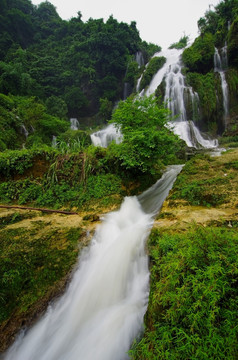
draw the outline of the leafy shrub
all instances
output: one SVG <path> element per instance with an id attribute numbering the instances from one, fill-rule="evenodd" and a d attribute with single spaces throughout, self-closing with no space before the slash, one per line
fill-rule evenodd
<path id="1" fill-rule="evenodd" d="M 181 149 L 183 142 L 166 127 L 168 120 L 168 110 L 157 105 L 157 100 L 151 96 L 142 98 L 128 98 L 125 102 L 120 102 L 112 117 L 112 122 L 119 126 L 123 135 L 123 142 L 120 144 L 112 144 L 109 148 L 113 153 L 122 168 L 137 173 L 154 173 L 155 169 L 167 164 L 171 161 L 175 161 L 177 151 Z"/>
<path id="2" fill-rule="evenodd" d="M 1 175 L 7 178 L 14 175 L 15 174 L 23 174 L 25 170 L 31 167 L 32 165 L 33 153 L 28 151 L 29 150 L 17 150 L 15 151 L 14 150 L 10 151 L 4 152 L 0 154 L 0 171 Z"/>
<path id="3" fill-rule="evenodd" d="M 173 48 L 177 49 L 181 49 L 187 46 L 187 45 L 189 38 L 188 36 L 184 35 L 184 36 L 180 38 L 180 40 L 176 43 L 171 44 L 169 48 L 169 49 L 173 49 Z"/>
<path id="4" fill-rule="evenodd" d="M 184 50 L 182 55 L 182 59 L 185 64 L 191 72 L 199 72 L 204 74 L 213 69 L 214 65 L 214 59 L 213 61 L 214 53 L 214 39 L 212 33 L 207 33 L 202 37 L 198 37 L 190 47 Z"/>

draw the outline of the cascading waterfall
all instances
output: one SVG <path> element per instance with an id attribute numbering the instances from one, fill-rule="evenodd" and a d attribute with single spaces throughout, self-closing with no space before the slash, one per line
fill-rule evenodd
<path id="1" fill-rule="evenodd" d="M 119 129 L 114 126 L 113 124 L 109 124 L 107 127 L 94 133 L 90 135 L 93 145 L 97 146 L 106 147 L 113 141 L 115 141 L 117 144 L 121 142 L 122 140 L 122 135 Z"/>
<path id="2" fill-rule="evenodd" d="M 126 98 L 129 97 L 132 91 L 131 85 L 127 82 L 125 84 L 124 82 L 123 96 L 123 100 L 124 100 L 128 99 Z"/>
<path id="3" fill-rule="evenodd" d="M 143 75 L 143 73 L 139 78 L 137 82 L 136 88 L 136 92 L 139 92 L 140 85 Z"/>
<path id="4" fill-rule="evenodd" d="M 70 118 L 70 126 L 71 130 L 75 130 L 75 131 L 79 129 L 79 120 L 78 122 L 77 118 Z"/>
<path id="5" fill-rule="evenodd" d="M 145 63 L 143 55 L 141 51 L 137 51 L 139 52 L 136 52 L 135 59 L 139 67 L 145 66 L 144 65 Z"/>
<path id="6" fill-rule="evenodd" d="M 182 72 L 181 55 L 184 50 L 171 49 L 165 50 L 167 51 L 157 53 L 153 56 L 163 56 L 166 58 L 166 62 L 162 68 L 155 74 L 149 86 L 144 93 L 148 96 L 154 93 L 157 88 L 164 79 L 166 86 L 164 99 L 168 107 L 171 111 L 172 115 L 175 119 L 174 121 L 169 123 L 169 127 L 182 139 L 186 142 L 187 146 L 198 148 L 214 148 L 218 146 L 218 141 L 205 138 L 200 132 L 193 122 L 194 119 L 199 116 L 199 101 L 198 94 L 194 92 L 192 88 L 185 85 L 185 78 Z M 192 113 L 191 118 L 188 120 L 186 108 L 186 100 L 191 103 Z"/>
<path id="7" fill-rule="evenodd" d="M 217 48 L 215 48 L 214 59 L 214 71 L 219 73 L 221 79 L 221 83 L 223 98 L 224 121 L 224 126 L 226 129 L 227 123 L 227 119 L 229 115 L 229 102 L 228 89 L 228 85 L 226 81 L 225 72 L 227 68 L 228 64 L 227 51 L 227 45 L 225 45 L 221 50 L 221 57 Z"/>
<path id="8" fill-rule="evenodd" d="M 24 124 L 23 124 L 19 127 L 21 128 L 21 133 L 25 136 L 26 140 L 27 138 L 29 134 L 29 133 Z"/>
<path id="9" fill-rule="evenodd" d="M 52 138 L 52 142 L 51 146 L 54 148 L 57 148 L 57 137 L 53 135 Z"/>
<path id="10" fill-rule="evenodd" d="M 84 251 L 80 257 L 78 267 L 66 292 L 58 301 L 49 307 L 46 313 L 33 328 L 26 332 L 21 334 L 6 354 L 5 360 L 113 360 L 123 360 L 128 359 L 127 353 L 134 339 L 142 332 L 143 318 L 148 304 L 149 281 L 148 258 L 145 252 L 145 243 L 153 222 L 153 216 L 160 208 L 182 167 L 178 165 L 169 168 L 159 181 L 152 187 L 137 198 L 133 197 L 126 197 L 120 210 L 106 215 L 103 222 L 97 230 L 89 248 Z"/>

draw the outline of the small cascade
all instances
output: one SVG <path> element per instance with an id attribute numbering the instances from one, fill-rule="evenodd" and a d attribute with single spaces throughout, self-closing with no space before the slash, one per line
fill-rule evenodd
<path id="1" fill-rule="evenodd" d="M 143 55 L 141 51 L 137 51 L 139 52 L 136 52 L 135 59 L 138 64 L 139 67 L 141 67 L 145 65 L 145 63 Z"/>
<path id="2" fill-rule="evenodd" d="M 165 81 L 165 96 L 164 100 L 171 112 L 172 116 L 175 120 L 170 122 L 169 126 L 179 137 L 185 141 L 188 147 L 203 148 L 215 148 L 218 144 L 217 140 L 205 139 L 193 122 L 199 117 L 199 98 L 197 93 L 193 91 L 193 89 L 185 84 L 185 78 L 182 72 L 181 56 L 183 49 L 178 50 L 176 49 L 169 49 L 163 52 L 157 53 L 153 56 L 163 56 L 166 58 L 166 62 L 162 68 L 155 74 L 149 86 L 144 93 L 148 96 L 154 93 L 163 80 Z M 189 115 L 187 112 L 187 105 L 190 104 L 189 108 L 191 109 Z"/>
<path id="3" fill-rule="evenodd" d="M 226 70 L 228 67 L 228 62 L 227 47 L 227 43 L 225 43 L 225 45 L 221 50 L 221 54 L 222 64 L 223 70 Z"/>
<path id="4" fill-rule="evenodd" d="M 29 134 L 29 133 L 24 124 L 23 124 L 20 126 L 21 132 L 25 137 L 27 140 L 27 138 Z"/>
<path id="5" fill-rule="evenodd" d="M 221 56 L 217 48 L 215 48 L 214 59 L 214 71 L 219 73 L 221 79 L 221 83 L 223 98 L 224 122 L 224 125 L 226 129 L 227 123 L 227 119 L 229 116 L 229 103 L 228 86 L 225 75 L 225 72 L 228 66 L 227 50 L 227 46 L 225 43 L 225 45 L 221 50 Z"/>
<path id="6" fill-rule="evenodd" d="M 137 82 L 136 88 L 136 92 L 139 92 L 140 84 L 143 76 L 143 72 L 142 74 L 139 78 Z"/>
<path id="7" fill-rule="evenodd" d="M 177 116 L 178 121 L 187 121 L 186 109 L 184 99 L 185 86 L 184 77 L 181 72 L 181 66 L 178 62 L 174 64 L 170 65 L 170 69 L 165 79 L 166 83 L 166 87 L 165 96 L 164 100 L 171 112 L 173 117 Z"/>
<path id="8" fill-rule="evenodd" d="M 35 128 L 31 125 L 30 126 L 30 130 L 33 134 L 35 132 Z"/>
<path id="9" fill-rule="evenodd" d="M 57 137 L 53 135 L 52 140 L 52 144 L 50 145 L 54 148 L 57 148 Z"/>
<path id="10" fill-rule="evenodd" d="M 114 124 L 109 124 L 106 128 L 98 131 L 90 135 L 93 145 L 98 146 L 105 147 L 105 148 L 113 141 L 115 141 L 118 145 L 122 140 L 122 135 L 119 129 L 116 128 Z"/>
<path id="11" fill-rule="evenodd" d="M 217 139 L 211 139 L 207 136 L 204 134 L 202 135 L 200 131 L 195 125 L 193 121 L 173 121 L 175 122 L 170 122 L 168 125 L 171 130 L 183 140 L 185 141 L 188 147 L 193 147 L 197 149 L 202 148 L 208 149 L 215 148 L 219 145 Z"/>
<path id="12" fill-rule="evenodd" d="M 78 130 L 79 128 L 79 120 L 78 122 L 77 118 L 70 118 L 70 126 L 71 130 Z"/>
<path id="13" fill-rule="evenodd" d="M 129 83 L 127 82 L 124 83 L 123 96 L 123 100 L 124 100 L 128 99 L 126 98 L 129 97 L 132 92 L 132 89 Z"/>

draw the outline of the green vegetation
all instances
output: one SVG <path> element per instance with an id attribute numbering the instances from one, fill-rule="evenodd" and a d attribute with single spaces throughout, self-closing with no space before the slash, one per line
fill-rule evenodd
<path id="1" fill-rule="evenodd" d="M 226 147 L 231 148 L 237 148 L 238 146 L 238 136 L 223 136 L 220 140 L 220 142 L 221 146 L 225 145 Z"/>
<path id="2" fill-rule="evenodd" d="M 172 48 L 178 49 L 182 49 L 186 47 L 188 43 L 189 37 L 185 35 L 184 36 L 180 38 L 180 40 L 176 43 L 171 44 L 169 48 L 170 49 L 174 49 Z"/>
<path id="3" fill-rule="evenodd" d="M 29 150 L 9 151 L 0 154 L 0 166 L 2 181 L 0 184 L 0 203 L 7 203 L 30 204 L 33 206 L 46 206 L 55 208 L 59 208 L 63 206 L 74 207 L 72 206 L 80 207 L 87 202 L 94 201 L 106 203 L 111 195 L 115 195 L 122 196 L 121 177 L 113 173 L 113 168 L 110 170 L 104 167 L 109 166 L 104 149 L 89 147 L 86 153 L 78 152 L 78 148 L 65 146 L 66 148 L 38 150 Z"/>
<path id="4" fill-rule="evenodd" d="M 177 161 L 176 155 L 183 147 L 182 143 L 177 136 L 172 133 L 166 126 L 169 119 L 169 112 L 163 107 L 158 105 L 156 99 L 152 97 L 134 98 L 128 98 L 125 102 L 120 102 L 117 109 L 113 114 L 111 121 L 119 127 L 123 135 L 123 142 L 118 145 L 114 144 L 109 148 L 113 152 L 121 167 L 134 173 L 134 175 L 141 173 L 148 173 L 153 174 L 164 166 Z"/>
<path id="5" fill-rule="evenodd" d="M 182 57 L 183 61 L 188 68 L 192 72 L 199 72 L 203 74 L 209 71 L 214 68 L 214 39 L 212 33 L 205 33 L 202 37 L 198 37 L 190 47 L 184 50 Z"/>
<path id="6" fill-rule="evenodd" d="M 238 14 L 238 5 L 236 0 L 226 0 L 218 2 L 220 3 L 215 6 L 213 11 L 210 7 L 203 17 L 198 20 L 198 27 L 202 37 L 206 33 L 211 33 L 215 35 L 215 40 L 216 46 L 220 47 L 224 46 L 224 40 L 227 36 L 230 30 L 228 27 L 228 23 L 232 24 L 236 18 Z"/>
<path id="7" fill-rule="evenodd" d="M 150 83 L 152 79 L 152 78 L 157 72 L 163 66 L 166 61 L 166 58 L 164 57 L 153 57 L 149 62 L 143 74 L 140 84 L 140 88 L 139 90 L 145 89 Z"/>
<path id="8" fill-rule="evenodd" d="M 204 155 L 196 155 L 193 159 L 186 163 L 181 174 L 175 183 L 171 195 L 171 199 L 175 200 L 178 199 L 183 199 L 192 205 L 200 205 L 209 207 L 214 206 L 214 207 L 220 205 L 229 201 L 229 197 L 232 193 L 227 189 L 231 186 L 234 186 L 232 182 L 235 176 L 234 172 L 224 173 L 224 164 L 217 164 L 217 162 L 208 156 Z"/>
<path id="9" fill-rule="evenodd" d="M 53 135 L 56 136 L 66 131 L 69 127 L 69 122 L 63 119 L 48 114 L 47 111 L 46 106 L 41 103 L 37 102 L 35 97 L 24 97 L 0 94 L 0 151 L 4 151 L 6 149 L 14 149 L 21 148 L 24 143 L 26 147 L 42 146 L 44 144 L 51 145 Z"/>
<path id="10" fill-rule="evenodd" d="M 209 130 L 209 123 L 216 123 L 216 129 L 220 129 L 222 121 L 217 120 L 223 118 L 223 105 L 222 107 L 223 102 L 220 76 L 213 72 L 209 72 L 205 74 L 194 72 L 189 72 L 186 77 L 188 84 L 193 87 L 194 91 L 198 92 L 199 100 L 199 104 L 203 111 L 203 117 L 206 118 L 207 126 Z"/>
<path id="11" fill-rule="evenodd" d="M 15 96 L 34 96 L 45 105 L 49 114 L 61 118 L 70 117 L 85 118 L 84 124 L 88 126 L 88 116 L 93 116 L 99 112 L 100 98 L 106 99 L 113 102 L 121 98 L 124 78 L 128 64 L 137 51 L 142 51 L 147 62 L 154 52 L 160 49 L 157 45 L 149 44 L 141 40 L 135 22 L 132 21 L 130 25 L 118 21 L 111 16 L 105 21 L 101 19 L 94 20 L 90 18 L 87 22 L 83 23 L 81 13 L 67 21 L 61 19 L 53 5 L 47 1 L 37 6 L 33 5 L 30 0 L 4 0 L 0 6 L 1 13 L 0 46 L 0 92 L 6 95 L 11 94 Z"/>
<path id="12" fill-rule="evenodd" d="M 151 258 L 151 286 L 148 310 L 146 316 L 146 327 L 144 336 L 141 341 L 135 344 L 130 352 L 131 358 L 135 360 L 174 359 L 225 359 L 234 360 L 237 355 L 237 337 L 238 333 L 237 324 L 238 292 L 237 284 L 238 266 L 237 254 L 238 248 L 238 240 L 237 229 L 217 228 L 203 228 L 198 226 L 184 233 L 180 234 L 166 233 L 161 233 L 157 230 L 153 230 L 149 242 L 149 250 Z"/>
<path id="13" fill-rule="evenodd" d="M 236 17 L 234 20 L 234 21 L 231 26 L 230 30 L 228 34 L 228 49 L 229 63 L 233 65 L 234 67 L 238 68 L 238 57 L 237 46 L 236 46 L 238 39 L 238 11 L 236 7 Z"/>
<path id="14" fill-rule="evenodd" d="M 68 274 L 76 260 L 78 253 L 78 243 L 81 232 L 80 228 L 60 230 L 52 230 L 51 232 L 41 236 L 39 231 L 42 227 L 42 223 L 36 223 L 35 228 L 29 232 L 29 228 L 4 229 L 0 232 L 1 242 L 1 253 L 0 260 L 1 264 L 0 285 L 1 290 L 0 295 L 0 320 L 1 324 L 5 320 L 17 309 L 18 314 L 25 312 L 47 293 L 50 289 L 53 286 Z"/>
<path id="15" fill-rule="evenodd" d="M 141 72 L 141 70 L 138 65 L 136 61 L 130 61 L 128 65 L 126 75 L 124 79 L 125 83 L 129 83 L 132 89 L 134 89 L 136 85 L 139 75 Z"/>
<path id="16" fill-rule="evenodd" d="M 155 181 L 153 176 L 148 178 L 148 174 L 157 176 L 166 165 L 178 161 L 176 154 L 183 151 L 183 143 L 166 126 L 169 118 L 167 110 L 157 105 L 156 99 L 151 98 L 130 98 L 120 104 L 114 113 L 111 121 L 121 128 L 124 138 L 121 144 L 111 144 L 108 149 L 89 146 L 89 138 L 84 132 L 68 130 L 59 136 L 55 148 L 46 148 L 48 147 L 6 151 L 0 154 L 0 169 L 1 173 L 0 194 L 0 202 L 7 203 L 29 204 L 35 206 L 59 208 L 63 206 L 80 208 L 89 202 L 107 203 L 110 198 L 122 197 L 126 193 L 130 194 L 129 183 L 137 181 L 139 187 L 144 183 L 141 189 Z"/>

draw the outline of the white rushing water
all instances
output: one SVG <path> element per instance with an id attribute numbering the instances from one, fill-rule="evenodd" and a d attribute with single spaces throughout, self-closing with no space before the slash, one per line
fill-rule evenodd
<path id="1" fill-rule="evenodd" d="M 127 353 L 134 338 L 140 334 L 143 326 L 143 317 L 147 308 L 149 287 L 149 281 L 148 258 L 145 252 L 145 243 L 153 222 L 153 215 L 160 209 L 182 166 L 175 166 L 170 168 L 157 183 L 138 198 L 134 197 L 126 197 L 119 211 L 113 212 L 105 216 L 104 220 L 97 230 L 89 248 L 84 251 L 80 257 L 79 264 L 68 289 L 59 301 L 50 306 L 44 316 L 37 322 L 35 326 L 24 334 L 20 335 L 5 356 L 4 360 L 123 360 L 128 359 Z"/>
<path id="2" fill-rule="evenodd" d="M 139 52 L 136 52 L 135 59 L 139 67 L 142 67 L 145 63 L 144 59 L 143 54 L 141 51 L 137 51 Z"/>
<path id="3" fill-rule="evenodd" d="M 219 73 L 221 80 L 221 85 L 223 97 L 224 120 L 224 125 L 226 129 L 227 123 L 227 119 L 229 115 L 229 104 L 228 85 L 226 79 L 225 72 L 227 68 L 228 64 L 227 53 L 227 45 L 225 45 L 221 50 L 221 55 L 220 55 L 218 50 L 219 49 L 215 48 L 214 59 L 214 71 Z"/>
<path id="4" fill-rule="evenodd" d="M 93 145 L 97 146 L 106 147 L 113 141 L 115 141 L 117 144 L 121 142 L 122 140 L 122 135 L 119 129 L 116 128 L 113 124 L 109 124 L 107 127 L 92 134 L 91 135 L 91 140 L 93 144 Z"/>
<path id="5" fill-rule="evenodd" d="M 165 81 L 165 96 L 164 100 L 171 112 L 173 118 L 175 119 L 169 125 L 178 136 L 186 142 L 187 146 L 198 148 L 216 148 L 219 142 L 208 137 L 204 137 L 194 123 L 194 118 L 199 115 L 199 98 L 197 93 L 190 87 L 186 86 L 185 82 L 185 78 L 182 72 L 181 56 L 183 49 L 178 50 L 176 49 L 167 49 L 169 50 L 157 53 L 153 56 L 163 56 L 166 58 L 166 62 L 162 68 L 154 75 L 150 84 L 144 93 L 142 90 L 141 95 L 149 96 L 154 93 L 163 80 Z M 191 118 L 188 118 L 186 107 L 186 101 L 191 103 L 192 113 Z"/>
<path id="6" fill-rule="evenodd" d="M 70 118 L 70 126 L 71 130 L 75 130 L 75 131 L 79 129 L 79 120 L 78 122 L 77 118 Z"/>
<path id="7" fill-rule="evenodd" d="M 53 148 L 57 148 L 57 137 L 53 135 L 52 137 L 52 141 L 51 145 Z"/>
<path id="8" fill-rule="evenodd" d="M 29 133 L 24 124 L 23 124 L 20 126 L 21 132 L 25 137 L 27 140 L 27 138 L 29 134 Z"/>

